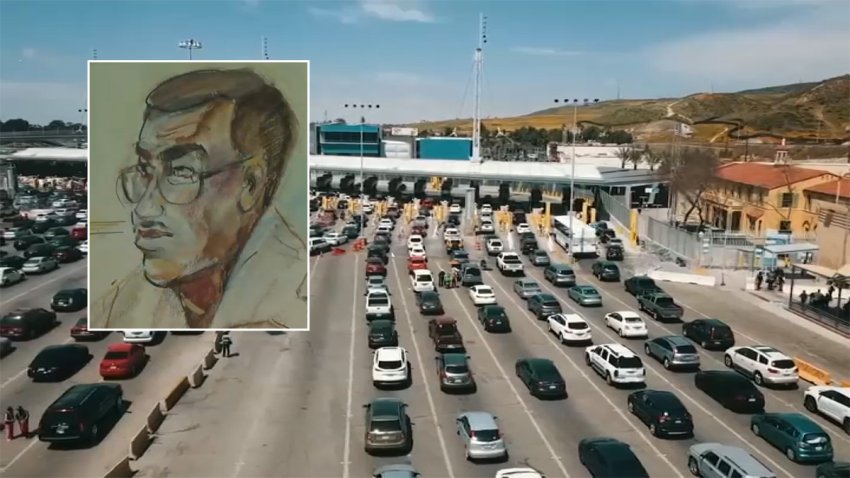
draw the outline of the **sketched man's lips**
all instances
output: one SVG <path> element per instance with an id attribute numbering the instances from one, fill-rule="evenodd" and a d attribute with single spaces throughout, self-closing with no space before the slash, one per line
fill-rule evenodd
<path id="1" fill-rule="evenodd" d="M 166 230 L 160 229 L 147 228 L 145 229 L 139 229 L 136 231 L 137 235 L 143 238 L 150 239 L 165 237 L 171 237 L 174 235 Z"/>

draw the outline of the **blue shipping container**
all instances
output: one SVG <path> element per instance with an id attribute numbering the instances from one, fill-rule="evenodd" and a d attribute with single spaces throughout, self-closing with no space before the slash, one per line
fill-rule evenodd
<path id="1" fill-rule="evenodd" d="M 421 138 L 416 141 L 417 158 L 424 159 L 447 160 L 469 160 L 472 154 L 472 139 L 468 138 Z"/>

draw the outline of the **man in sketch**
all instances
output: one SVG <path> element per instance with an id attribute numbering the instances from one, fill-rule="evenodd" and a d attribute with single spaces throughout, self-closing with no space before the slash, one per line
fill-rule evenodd
<path id="1" fill-rule="evenodd" d="M 134 243 L 142 255 L 142 265 L 125 278 L 115 282 L 105 295 L 92 303 L 90 318 L 92 328 L 144 329 L 161 328 L 307 328 L 305 240 L 287 221 L 286 214 L 307 214 L 300 210 L 279 211 L 274 200 L 297 139 L 298 124 L 294 113 L 281 92 L 250 70 L 235 70 L 199 70 L 168 79 L 149 93 L 135 151 L 138 162 L 120 173 L 117 187 L 121 201 L 129 207 Z"/>

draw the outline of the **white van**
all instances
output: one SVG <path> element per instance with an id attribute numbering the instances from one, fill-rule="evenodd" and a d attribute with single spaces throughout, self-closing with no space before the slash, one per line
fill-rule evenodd
<path id="1" fill-rule="evenodd" d="M 416 292 L 435 291 L 436 289 L 432 275 L 430 271 L 426 269 L 414 269 L 410 273 L 411 288 Z"/>

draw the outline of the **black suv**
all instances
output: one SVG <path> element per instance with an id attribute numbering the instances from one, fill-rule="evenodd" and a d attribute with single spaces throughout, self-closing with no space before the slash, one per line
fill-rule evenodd
<path id="1" fill-rule="evenodd" d="M 83 288 L 61 290 L 55 294 L 51 302 L 51 309 L 58 312 L 74 312 L 86 308 L 87 304 L 87 289 Z"/>
<path id="2" fill-rule="evenodd" d="M 38 244 L 43 244 L 46 242 L 44 238 L 34 235 L 26 235 L 28 236 L 23 236 L 16 239 L 13 244 L 14 248 L 19 251 L 23 251 L 28 249 L 32 246 Z"/>
<path id="3" fill-rule="evenodd" d="M 27 249 L 24 253 L 24 257 L 28 258 L 39 257 L 51 257 L 57 248 L 53 244 L 47 243 L 43 243 L 41 244 L 34 244 Z"/>
<path id="4" fill-rule="evenodd" d="M 763 395 L 750 380 L 734 371 L 716 370 L 701 371 L 696 374 L 694 380 L 695 386 L 728 409 L 738 412 L 762 413 L 765 403 Z"/>
<path id="5" fill-rule="evenodd" d="M 560 304 L 554 295 L 546 293 L 542 293 L 530 297 L 527 301 L 527 309 L 536 316 L 538 320 L 542 320 L 546 319 L 551 315 L 562 313 L 562 309 Z"/>
<path id="6" fill-rule="evenodd" d="M 603 281 L 620 281 L 620 272 L 618 266 L 612 262 L 602 261 L 595 261 L 592 266 L 592 274 L 600 280 Z"/>
<path id="7" fill-rule="evenodd" d="M 87 346 L 75 344 L 66 344 L 45 347 L 36 356 L 30 364 L 27 370 L 27 376 L 36 382 L 45 381 L 60 381 L 71 376 L 81 369 L 91 360 L 92 356 Z"/>
<path id="8" fill-rule="evenodd" d="M 32 309 L 18 309 L 7 314 L 0 319 L 0 336 L 18 340 L 27 340 L 32 339 L 52 329 L 56 322 L 56 313 L 40 308 Z"/>
<path id="9" fill-rule="evenodd" d="M 438 293 L 434 291 L 423 291 L 416 295 L 416 299 L 421 315 L 444 315 L 444 308 Z"/>
<path id="10" fill-rule="evenodd" d="M 374 349 L 382 347 L 398 346 L 398 335 L 393 321 L 389 320 L 374 320 L 369 323 L 369 332 L 368 339 L 369 347 Z"/>
<path id="11" fill-rule="evenodd" d="M 725 350 L 735 345 L 735 339 L 731 327 L 718 319 L 707 318 L 709 319 L 699 319 L 683 324 L 682 329 L 684 336 L 699 344 L 704 348 L 708 350 Z"/>
<path id="12" fill-rule="evenodd" d="M 648 426 L 651 434 L 658 437 L 679 436 L 692 437 L 694 426 L 692 416 L 676 395 L 667 391 L 647 390 L 635 391 L 628 396 L 627 403 L 628 410 Z"/>
<path id="13" fill-rule="evenodd" d="M 390 452 L 409 453 L 413 446 L 412 433 L 412 425 L 406 411 L 408 405 L 395 398 L 379 398 L 365 405 L 365 452 L 371 454 L 383 451 Z"/>
<path id="14" fill-rule="evenodd" d="M 106 420 L 113 417 L 120 417 L 124 408 L 122 385 L 109 383 L 97 383 L 74 385 L 68 389 L 55 401 L 47 407 L 40 420 L 38 428 L 38 437 L 41 442 L 82 442 L 92 445 L 97 444 L 101 437 L 101 429 L 107 425 Z"/>
<path id="15" fill-rule="evenodd" d="M 646 276 L 634 276 L 625 280 L 624 283 L 625 290 L 632 295 L 637 297 L 645 293 L 658 291 L 659 292 L 664 292 L 655 282 L 653 279 Z"/>

